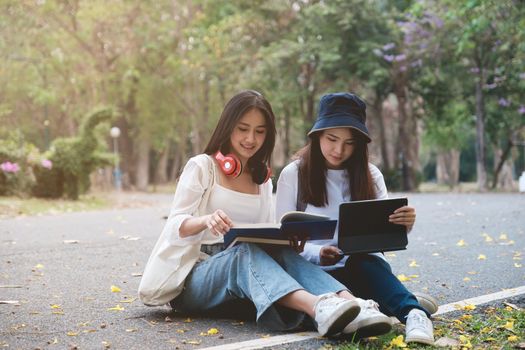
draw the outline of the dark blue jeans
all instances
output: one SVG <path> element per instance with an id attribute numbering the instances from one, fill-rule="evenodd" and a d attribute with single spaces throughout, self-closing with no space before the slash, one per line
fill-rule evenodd
<path id="1" fill-rule="evenodd" d="M 415 296 L 410 292 L 404 286 L 392 272 L 391 266 L 383 259 L 377 256 L 366 254 L 355 254 L 350 256 L 343 268 L 327 271 L 336 279 L 342 283 L 351 290 L 352 294 L 363 299 L 372 299 L 379 304 L 381 312 L 387 315 L 396 317 L 400 322 L 405 323 L 407 314 L 414 308 L 422 310 L 430 316 L 426 310 L 420 306 Z"/>

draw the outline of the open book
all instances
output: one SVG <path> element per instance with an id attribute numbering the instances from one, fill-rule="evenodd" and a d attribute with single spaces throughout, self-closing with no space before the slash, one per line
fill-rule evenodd
<path id="1" fill-rule="evenodd" d="M 289 239 L 294 236 L 298 236 L 299 240 L 308 239 L 316 240 L 327 239 L 332 239 L 337 225 L 337 220 L 331 220 L 327 216 L 295 211 L 284 213 L 279 223 L 236 224 L 224 235 L 224 246 L 228 248 L 242 242 L 247 242 L 263 244 L 289 245 Z"/>

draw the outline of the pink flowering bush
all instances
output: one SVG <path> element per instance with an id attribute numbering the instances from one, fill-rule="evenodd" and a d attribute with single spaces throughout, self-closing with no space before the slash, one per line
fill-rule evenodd
<path id="1" fill-rule="evenodd" d="M 24 193 L 31 185 L 32 178 L 31 173 L 27 171 L 27 159 L 28 149 L 19 135 L 14 134 L 9 137 L 0 140 L 0 195 L 19 195 Z"/>
<path id="2" fill-rule="evenodd" d="M 41 162 L 42 167 L 43 167 L 50 170 L 52 169 L 52 161 L 51 161 L 47 159 L 43 159 Z"/>
<path id="3" fill-rule="evenodd" d="M 20 168 L 18 164 L 16 163 L 12 163 L 8 161 L 1 163 L 0 166 L 0 170 L 1 170 L 5 173 L 15 173 L 19 172 Z"/>
<path id="4" fill-rule="evenodd" d="M 25 142 L 21 136 L 14 134 L 6 137 L 0 140 L 0 195 L 7 195 L 26 196 L 31 193 L 36 181 L 35 176 L 35 168 L 41 168 L 50 173 L 52 166 L 52 162 L 43 156 L 35 146 L 29 143 Z"/>
<path id="5" fill-rule="evenodd" d="M 15 162 L 5 161 L 0 164 L 0 195 L 12 194 L 16 193 L 18 185 L 19 180 L 17 174 L 20 170 L 19 165 Z"/>

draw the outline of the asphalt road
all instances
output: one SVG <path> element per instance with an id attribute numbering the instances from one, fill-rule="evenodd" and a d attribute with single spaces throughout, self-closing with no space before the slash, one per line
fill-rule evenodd
<path id="1" fill-rule="evenodd" d="M 176 314 L 167 307 L 148 308 L 141 304 L 136 295 L 142 269 L 161 230 L 171 202 L 172 195 L 156 196 L 153 207 L 28 217 L 0 220 L 0 347 L 15 349 L 193 349 L 264 337 L 277 334 L 256 327 L 253 321 L 209 318 Z M 405 275 L 408 289 L 430 293 L 442 304 L 525 285 L 525 195 L 515 194 L 408 194 L 409 202 L 417 208 L 418 222 L 409 237 L 409 250 L 386 254 L 396 275 Z M 110 290 L 112 285 L 118 287 L 120 292 Z"/>

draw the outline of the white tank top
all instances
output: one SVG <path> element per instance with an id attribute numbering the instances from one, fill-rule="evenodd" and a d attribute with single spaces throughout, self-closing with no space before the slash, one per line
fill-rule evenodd
<path id="1" fill-rule="evenodd" d="M 260 194 L 248 194 L 232 190 L 222 186 L 216 183 L 211 190 L 207 207 L 206 212 L 211 213 L 218 209 L 223 210 L 228 215 L 230 219 L 236 223 L 257 223 L 266 221 L 267 219 L 261 217 L 263 210 L 261 210 L 261 204 L 262 202 Z"/>

